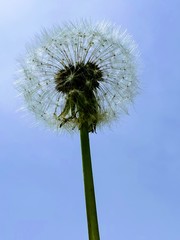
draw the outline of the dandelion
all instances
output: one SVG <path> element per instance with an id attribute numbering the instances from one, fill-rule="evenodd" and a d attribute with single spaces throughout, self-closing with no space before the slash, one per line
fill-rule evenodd
<path id="1" fill-rule="evenodd" d="M 75 23 L 71 22 L 65 24 L 61 27 L 55 27 L 50 31 L 44 31 L 37 37 L 35 46 L 29 48 L 26 57 L 20 61 L 19 75 L 16 84 L 18 90 L 25 100 L 27 109 L 34 113 L 38 121 L 44 121 L 45 124 L 57 130 L 64 129 L 80 131 L 83 167 L 87 215 L 89 235 L 89 240 L 100 240 L 99 234 L 96 207 L 93 180 L 89 141 L 89 132 L 96 133 L 96 129 L 105 123 L 109 123 L 121 116 L 122 113 L 127 111 L 128 104 L 133 101 L 138 89 L 138 81 L 137 77 L 136 64 L 138 57 L 136 45 L 129 35 L 116 26 L 106 22 L 92 23 L 89 21 L 80 21 Z"/>

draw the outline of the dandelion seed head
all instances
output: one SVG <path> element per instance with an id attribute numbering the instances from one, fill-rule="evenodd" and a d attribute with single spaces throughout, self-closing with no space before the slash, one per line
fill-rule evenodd
<path id="1" fill-rule="evenodd" d="M 137 67 L 138 55 L 137 46 L 127 32 L 107 22 L 93 23 L 86 21 L 80 21 L 75 23 L 72 22 L 56 27 L 49 31 L 44 30 L 36 39 L 36 44 L 28 49 L 25 57 L 21 59 L 16 87 L 25 101 L 27 109 L 34 113 L 38 121 L 42 120 L 49 126 L 58 130 L 62 128 L 69 129 L 80 129 L 84 123 L 88 124 L 89 132 L 95 132 L 96 128 L 104 123 L 111 122 L 122 114 L 127 112 L 128 104 L 132 102 L 138 91 L 138 80 Z"/>

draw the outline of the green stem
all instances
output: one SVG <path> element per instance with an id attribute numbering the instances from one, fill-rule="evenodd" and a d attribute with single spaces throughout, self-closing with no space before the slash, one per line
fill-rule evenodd
<path id="1" fill-rule="evenodd" d="M 84 180 L 85 197 L 86 201 L 86 209 L 88 226 L 89 240 L 100 240 L 98 225 L 95 196 L 93 178 L 90 149 L 88 127 L 84 125 L 83 125 L 80 130 L 81 145 L 82 157 L 83 170 Z"/>

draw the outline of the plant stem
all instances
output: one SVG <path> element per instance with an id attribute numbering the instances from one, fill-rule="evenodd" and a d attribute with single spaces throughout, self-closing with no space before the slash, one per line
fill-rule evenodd
<path id="1" fill-rule="evenodd" d="M 89 137 L 88 127 L 85 124 L 81 127 L 80 132 L 81 145 L 82 157 L 83 172 L 84 178 L 84 184 L 85 194 L 86 206 L 87 220 L 88 226 L 89 240 L 100 240 L 98 225 L 97 213 L 96 208 L 95 193 L 94 188 L 93 177 L 91 159 Z"/>

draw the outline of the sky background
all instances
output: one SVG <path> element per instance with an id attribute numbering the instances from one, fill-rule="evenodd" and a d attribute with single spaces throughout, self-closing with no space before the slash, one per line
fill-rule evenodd
<path id="1" fill-rule="evenodd" d="M 94 20 L 107 19 L 127 29 L 139 46 L 142 62 L 140 80 L 141 90 L 129 112 L 129 116 L 124 116 L 114 125 L 110 128 L 105 127 L 96 134 L 91 134 L 91 145 L 100 233 L 102 240 L 180 240 L 180 234 L 180 80 L 180 49 L 179 45 L 180 41 L 179 14 L 180 4 L 179 0 L 153 0 L 149 1 L 139 0 L 110 0 L 78 0 L 74 1 L 12 0 L 0 1 L 0 27 L 1 31 L 0 44 L 0 160 L 0 240 L 84 240 L 88 239 L 87 230 L 83 183 L 79 135 L 57 134 L 41 127 L 33 127 L 34 118 L 30 116 L 23 118 L 21 113 L 16 111 L 21 105 L 21 101 L 16 97 L 17 93 L 13 86 L 17 58 L 25 53 L 25 46 L 42 27 L 50 27 L 55 24 L 60 24 L 67 20 L 75 20 L 81 18 L 90 18 Z"/>

